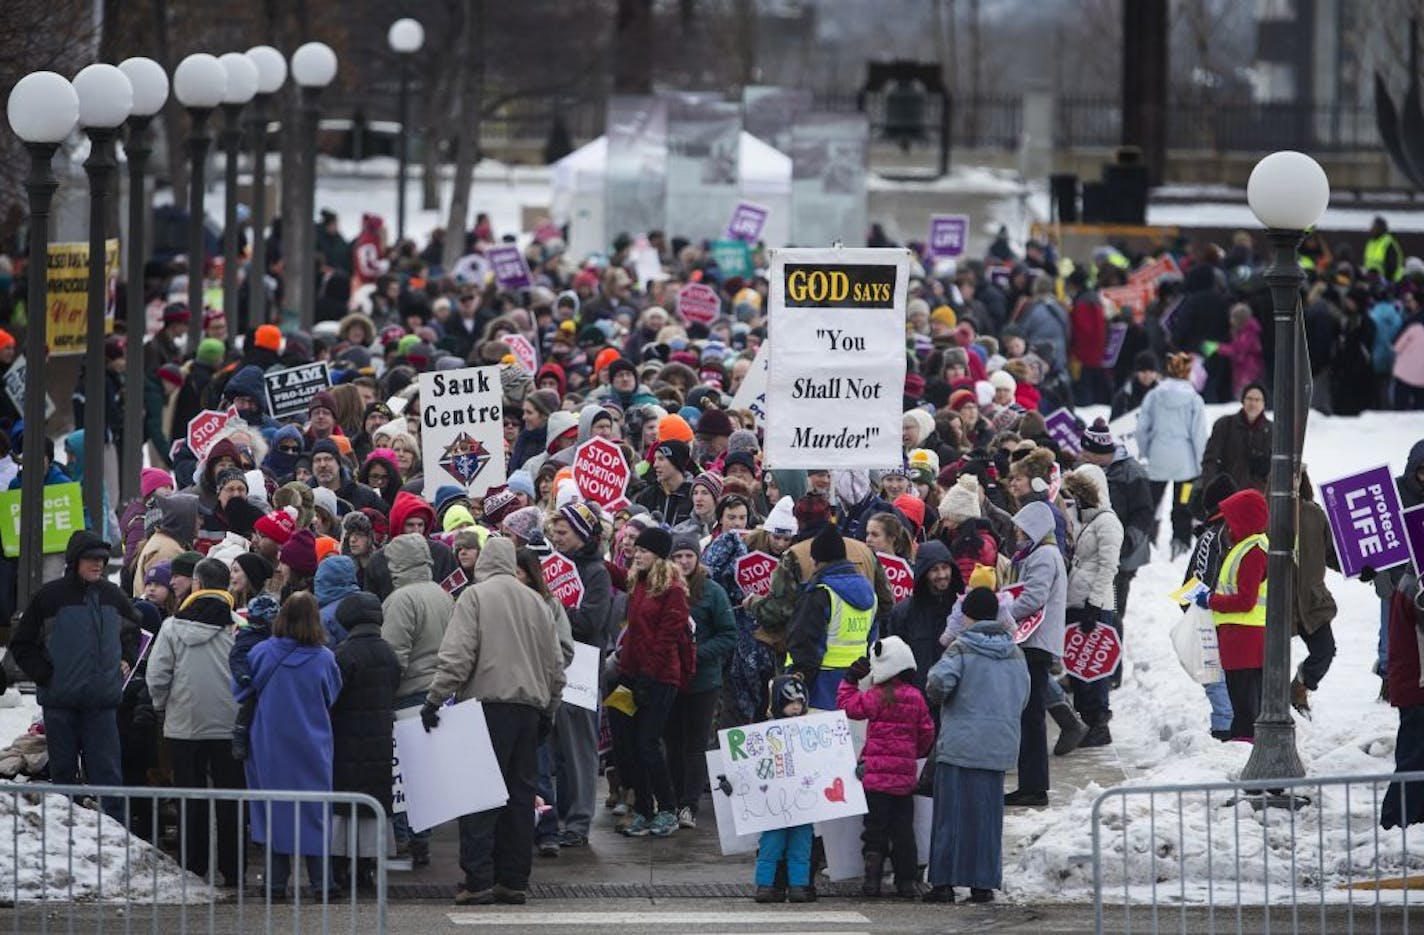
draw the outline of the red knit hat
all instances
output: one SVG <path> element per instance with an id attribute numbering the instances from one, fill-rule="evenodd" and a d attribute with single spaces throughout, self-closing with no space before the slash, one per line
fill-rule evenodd
<path id="1" fill-rule="evenodd" d="M 258 519 L 254 524 L 255 531 L 277 542 L 281 545 L 285 545 L 292 537 L 296 528 L 295 520 L 292 515 L 284 510 L 277 510 Z"/>
<path id="2" fill-rule="evenodd" d="M 311 530 L 303 529 L 294 533 L 282 547 L 279 554 L 280 561 L 297 573 L 303 575 L 311 575 L 315 573 L 318 563 L 316 537 Z"/>
<path id="3" fill-rule="evenodd" d="M 974 391 L 967 389 L 960 389 L 953 392 L 950 396 L 948 402 L 950 409 L 956 412 L 961 411 L 964 406 L 972 403 L 977 405 L 977 396 Z"/>
<path id="4" fill-rule="evenodd" d="M 914 523 L 916 533 L 924 527 L 925 504 L 919 497 L 906 493 L 895 499 L 893 505 L 901 514 Z"/>

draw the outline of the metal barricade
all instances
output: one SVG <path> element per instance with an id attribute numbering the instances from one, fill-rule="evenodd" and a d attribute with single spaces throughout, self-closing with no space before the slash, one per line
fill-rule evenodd
<path id="1" fill-rule="evenodd" d="M 10 832 L 10 846 L 0 848 L 0 905 L 10 911 L 13 932 L 83 931 L 120 932 L 386 932 L 388 817 L 376 800 L 365 794 L 142 787 L 59 786 L 42 783 L 0 783 L 0 833 Z M 293 895 L 273 887 L 274 867 L 279 877 L 286 863 Z M 358 886 L 364 868 L 369 887 Z M 320 838 L 320 848 L 312 847 L 313 832 Z"/>
<path id="2" fill-rule="evenodd" d="M 1424 772 L 1112 788 L 1096 797 L 1091 817 L 1095 933 L 1230 932 L 1409 933 L 1412 885 L 1424 890 L 1424 852 L 1410 848 L 1409 805 L 1424 814 Z M 1390 785 L 1396 783 L 1401 827 L 1381 828 L 1381 813 Z"/>

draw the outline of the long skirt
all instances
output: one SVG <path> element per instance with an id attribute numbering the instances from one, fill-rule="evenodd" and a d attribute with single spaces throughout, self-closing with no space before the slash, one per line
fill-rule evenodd
<path id="1" fill-rule="evenodd" d="M 966 768 L 939 762 L 935 767 L 933 825 L 928 870 L 929 883 L 934 886 L 963 886 L 982 889 L 999 889 L 1002 883 L 1002 836 L 1004 805 L 1004 771 Z"/>
<path id="2" fill-rule="evenodd" d="M 1386 829 L 1424 822 L 1424 782 L 1398 783 L 1390 783 L 1382 804 L 1380 824 Z M 1424 705 L 1399 708 L 1400 724 L 1397 735 L 1395 756 L 1397 773 L 1419 771 L 1424 770 Z"/>

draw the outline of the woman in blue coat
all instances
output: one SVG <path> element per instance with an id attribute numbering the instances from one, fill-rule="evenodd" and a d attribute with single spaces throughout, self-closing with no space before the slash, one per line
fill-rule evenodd
<path id="1" fill-rule="evenodd" d="M 248 654 L 251 682 L 235 691 L 239 703 L 255 696 L 256 706 L 250 730 L 250 755 L 245 764 L 248 789 L 312 792 L 331 792 L 333 787 L 333 735 L 329 712 L 340 692 L 342 680 L 334 654 L 325 647 L 326 637 L 316 601 L 309 592 L 299 591 L 288 597 L 273 626 L 273 637 L 258 644 Z M 267 891 L 269 898 L 284 896 L 293 855 L 305 855 L 310 883 L 318 893 L 335 891 L 327 865 L 331 812 L 318 803 L 272 802 L 269 810 L 265 803 L 254 802 L 251 807 L 251 839 L 271 848 L 271 869 Z"/>
<path id="2" fill-rule="evenodd" d="M 1200 474 L 1208 434 L 1202 397 L 1190 381 L 1192 358 L 1190 354 L 1179 353 L 1168 356 L 1167 377 L 1146 395 L 1139 410 L 1136 437 L 1141 456 L 1145 461 L 1154 504 L 1159 504 L 1168 483 L 1175 485 L 1171 513 L 1173 558 L 1191 549 L 1192 519 L 1188 504 L 1191 488 Z"/>

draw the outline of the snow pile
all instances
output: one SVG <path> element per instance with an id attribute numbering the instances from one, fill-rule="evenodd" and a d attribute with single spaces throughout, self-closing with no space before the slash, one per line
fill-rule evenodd
<path id="1" fill-rule="evenodd" d="M 1257 812 L 1244 802 L 1229 806 L 1230 793 L 1186 793 L 1180 801 L 1175 793 L 1155 795 L 1155 828 L 1146 794 L 1115 796 L 1104 803 L 1100 818 L 1104 896 L 1121 902 L 1125 875 L 1132 900 L 1150 899 L 1155 879 L 1159 897 L 1198 903 L 1236 899 L 1238 882 L 1243 900 L 1289 899 L 1291 881 L 1311 892 L 1299 899 L 1319 902 L 1322 879 L 1327 902 L 1343 902 L 1352 895 L 1344 887 L 1380 876 L 1398 880 L 1405 863 L 1401 831 L 1376 829 L 1386 784 L 1380 783 L 1347 787 L 1301 788 L 1312 804 L 1296 812 L 1278 808 Z M 1165 596 L 1182 582 L 1186 558 L 1171 563 L 1161 548 L 1132 584 L 1127 629 L 1127 667 L 1122 688 L 1112 694 L 1114 749 L 1128 777 L 1126 788 L 1223 782 L 1238 779 L 1251 751 L 1245 743 L 1220 743 L 1209 736 L 1209 707 L 1202 690 L 1181 669 L 1168 634 L 1181 611 Z M 1379 603 L 1371 587 L 1328 571 L 1326 580 L 1340 608 L 1333 625 L 1338 655 L 1312 701 L 1313 719 L 1296 718 L 1298 748 L 1309 777 L 1391 773 L 1398 714 L 1377 699 L 1380 681 L 1372 672 L 1378 637 Z M 1005 889 L 1017 899 L 1092 899 L 1092 805 L 1103 789 L 1092 785 L 1078 791 L 1066 805 L 1043 810 L 1009 810 L 1005 826 L 1005 852 L 1019 855 L 1006 866 Z M 1424 413 L 1373 413 L 1357 418 L 1333 418 L 1311 413 L 1304 459 L 1316 484 L 1386 462 L 1399 474 L 1411 443 L 1424 436 Z M 1410 853 L 1407 866 L 1424 869 L 1424 854 Z M 1292 643 L 1293 665 L 1305 658 L 1303 643 Z M 1236 408 L 1211 406 L 1209 420 Z M 1163 514 L 1162 545 L 1170 534 Z M 1070 757 L 1104 755 L 1086 750 Z"/>

